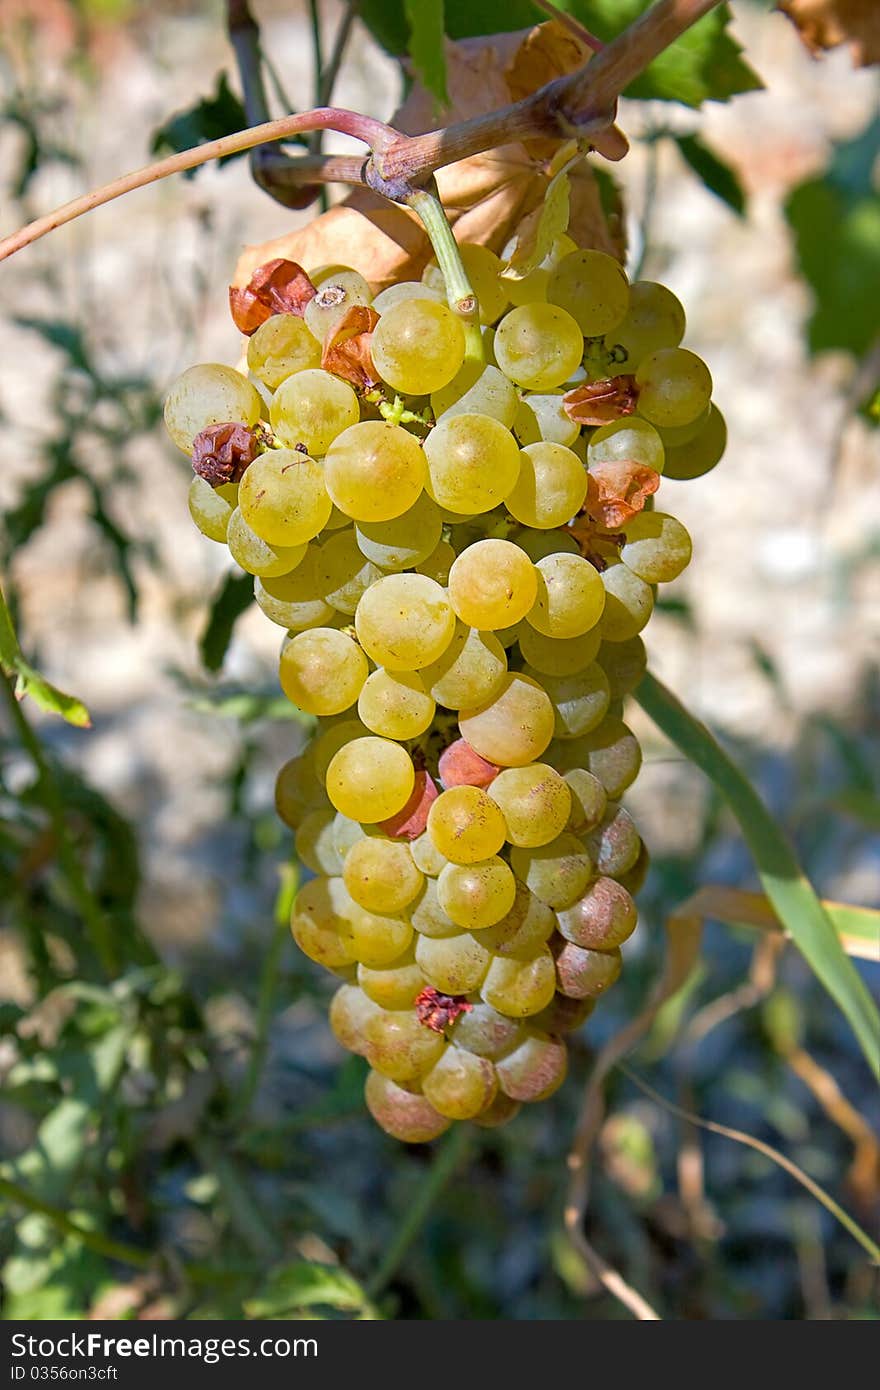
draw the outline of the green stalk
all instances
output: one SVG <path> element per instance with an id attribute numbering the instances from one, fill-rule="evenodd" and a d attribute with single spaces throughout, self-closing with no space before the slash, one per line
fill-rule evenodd
<path id="1" fill-rule="evenodd" d="M 83 1228 L 70 1218 L 66 1213 L 46 1202 L 24 1188 L 4 1177 L 0 1177 L 0 1195 L 13 1204 L 40 1214 L 57 1230 L 64 1235 L 73 1237 L 94 1252 L 103 1256 L 137 1268 L 146 1269 L 154 1264 L 154 1256 L 152 1252 L 115 1241 L 97 1232 Z"/>
<path id="2" fill-rule="evenodd" d="M 432 188 L 415 190 L 405 201 L 421 220 L 435 253 L 440 270 L 444 278 L 449 306 L 459 317 L 465 332 L 466 344 L 466 360 L 483 362 L 485 358 L 479 315 L 479 304 L 462 262 L 460 251 L 436 188 L 436 183 L 432 180 Z"/>

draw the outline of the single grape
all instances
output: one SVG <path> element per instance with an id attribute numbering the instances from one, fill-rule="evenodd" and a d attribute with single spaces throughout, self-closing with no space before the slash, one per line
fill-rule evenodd
<path id="1" fill-rule="evenodd" d="M 415 948 L 415 956 L 421 970 L 430 984 L 442 993 L 455 996 L 466 994 L 479 987 L 490 964 L 490 954 L 470 933 L 462 931 L 454 935 L 441 938 L 419 934 Z"/>
<path id="2" fill-rule="evenodd" d="M 580 636 L 596 625 L 602 617 L 606 601 L 603 578 L 589 561 L 578 555 L 555 553 L 537 561 L 538 589 L 535 603 L 526 620 L 543 635 L 556 638 L 570 638 Z"/>
<path id="3" fill-rule="evenodd" d="M 368 1017 L 364 1027 L 367 1059 L 373 1069 L 400 1084 L 418 1082 L 441 1057 L 446 1047 L 445 1038 L 420 1023 L 415 1013 L 410 1010 L 392 1011 L 383 1010 Z"/>
<path id="4" fill-rule="evenodd" d="M 583 842 L 588 849 L 599 873 L 615 878 L 628 872 L 637 861 L 641 848 L 641 840 L 632 818 L 624 808 L 615 803 L 610 803 L 600 824 L 584 836 Z"/>
<path id="5" fill-rule="evenodd" d="M 382 576 L 382 571 L 364 556 L 358 545 L 351 527 L 333 533 L 317 550 L 315 562 L 317 578 L 322 596 L 337 610 L 348 615 L 353 615 L 364 592 Z"/>
<path id="6" fill-rule="evenodd" d="M 587 450 L 588 465 L 606 462 L 634 461 L 663 474 L 665 465 L 665 452 L 663 443 L 656 429 L 648 421 L 634 416 L 614 421 L 595 430 L 590 438 Z"/>
<path id="7" fill-rule="evenodd" d="M 313 753 L 311 749 L 292 758 L 282 766 L 277 776 L 275 786 L 275 808 L 280 819 L 292 829 L 296 830 L 310 811 L 327 804 L 324 792 L 315 772 Z"/>
<path id="8" fill-rule="evenodd" d="M 723 416 L 716 406 L 712 405 L 705 425 L 690 441 L 676 446 L 667 446 L 666 476 L 678 480 L 688 480 L 698 478 L 709 472 L 719 462 L 725 451 L 727 440 L 726 424 Z"/>
<path id="9" fill-rule="evenodd" d="M 264 613 L 274 622 L 291 631 L 298 631 L 328 625 L 335 616 L 335 611 L 322 592 L 317 575 L 317 548 L 310 545 L 303 559 L 292 573 L 276 577 L 256 577 L 254 589 L 256 602 Z"/>
<path id="10" fill-rule="evenodd" d="M 355 621 L 358 638 L 365 651 L 376 663 L 391 671 L 412 671 L 426 667 L 439 658 L 449 645 L 455 632 L 456 621 L 454 612 L 442 588 L 434 581 L 423 575 L 406 573 L 384 577 L 370 587 L 358 603 Z"/>
<path id="11" fill-rule="evenodd" d="M 690 562 L 692 550 L 691 539 L 686 529 L 676 518 L 657 511 L 642 512 L 636 514 L 623 528 L 625 539 L 620 558 L 636 575 L 649 584 L 664 583 L 675 579 Z"/>
<path id="12" fill-rule="evenodd" d="M 459 371 L 450 383 L 440 391 L 432 393 L 431 405 L 437 422 L 462 414 L 476 414 L 493 418 L 509 429 L 513 426 L 518 411 L 518 399 L 514 385 L 496 366 L 466 359 Z"/>
<path id="13" fill-rule="evenodd" d="M 191 518 L 200 532 L 208 538 L 221 543 L 227 541 L 230 523 L 236 507 L 238 488 L 234 485 L 224 485 L 216 489 L 201 476 L 195 475 L 190 483 L 188 493 L 188 506 Z"/>
<path id="14" fill-rule="evenodd" d="M 569 906 L 580 897 L 595 874 L 594 863 L 585 845 L 569 832 L 563 832 L 553 840 L 538 847 L 530 848 L 514 847 L 511 851 L 511 866 L 515 874 L 543 903 L 557 911 Z"/>
<path id="15" fill-rule="evenodd" d="M 570 942 L 565 942 L 556 959 L 556 968 L 559 992 L 574 999 L 595 998 L 616 981 L 622 970 L 622 958 L 619 948 L 605 952 L 580 947 Z"/>
<path id="16" fill-rule="evenodd" d="M 483 758 L 463 739 L 459 738 L 445 748 L 439 759 L 438 768 L 440 778 L 445 788 L 466 784 L 484 788 L 490 785 L 493 779 L 498 775 L 499 767 Z"/>
<path id="17" fill-rule="evenodd" d="M 427 473 L 424 453 L 417 439 L 401 426 L 381 421 L 363 421 L 341 431 L 327 451 L 324 470 L 326 487 L 334 503 L 344 512 L 358 522 L 384 522 L 400 516 L 415 504 L 425 484 Z"/>
<path id="18" fill-rule="evenodd" d="M 609 333 L 625 318 L 629 304 L 629 285 L 624 269 L 614 257 L 595 250 L 575 250 L 564 257 L 550 274 L 546 289 L 548 303 L 563 306 L 574 319 L 584 337 L 594 337 Z"/>
<path id="19" fill-rule="evenodd" d="M 410 910 L 410 921 L 415 931 L 421 936 L 432 938 L 442 938 L 459 935 L 461 929 L 445 912 L 440 903 L 435 879 L 427 879 L 419 897 Z"/>
<path id="20" fill-rule="evenodd" d="M 261 397 L 253 385 L 235 369 L 221 364 L 201 364 L 190 367 L 174 382 L 165 401 L 164 418 L 167 431 L 174 444 L 185 453 L 191 454 L 195 436 L 210 425 L 221 423 L 242 423 L 250 427 L 257 423 L 262 413 Z"/>
<path id="21" fill-rule="evenodd" d="M 473 1123 L 483 1128 L 494 1128 L 502 1126 L 514 1119 L 521 1109 L 520 1103 L 512 1100 L 499 1091 L 491 1105 L 478 1115 L 473 1117 Z"/>
<path id="22" fill-rule="evenodd" d="M 478 707 L 460 710 L 459 727 L 464 739 L 484 758 L 500 766 L 517 767 L 538 759 L 547 747 L 552 737 L 555 717 L 551 700 L 538 682 L 518 672 L 510 672 L 493 698 Z"/>
<path id="23" fill-rule="evenodd" d="M 641 681 L 647 666 L 647 653 L 642 638 L 638 635 L 623 642 L 603 642 L 599 649 L 598 660 L 608 678 L 611 700 L 618 700 L 635 689 Z"/>
<path id="24" fill-rule="evenodd" d="M 369 675 L 360 692 L 358 699 L 358 712 L 361 719 L 370 731 L 383 737 L 404 741 L 415 738 L 430 727 L 436 708 L 434 699 L 426 688 L 422 672 L 389 672 L 380 667 Z"/>
<path id="25" fill-rule="evenodd" d="M 316 730 L 311 747 L 312 762 L 315 774 L 321 787 L 325 787 L 327 771 L 334 756 L 341 748 L 355 739 L 366 737 L 370 731 L 352 713 L 343 718 L 333 718 Z"/>
<path id="26" fill-rule="evenodd" d="M 340 860 L 340 867 L 335 873 L 342 874 L 341 866 L 350 848 L 360 840 L 364 838 L 367 832 L 359 822 L 352 820 L 338 812 L 334 812 L 331 832 L 331 838 L 334 849 Z"/>
<path id="27" fill-rule="evenodd" d="M 451 641 L 441 656 L 422 670 L 421 674 L 434 700 L 443 707 L 453 709 L 475 705 L 491 699 L 500 689 L 507 672 L 507 659 L 496 634 L 467 627 L 462 623 L 458 623 Z"/>
<path id="28" fill-rule="evenodd" d="M 601 575 L 601 582 L 605 592 L 605 602 L 601 620 L 601 632 L 604 641 L 626 641 L 637 635 L 647 624 L 654 607 L 654 596 L 650 585 L 633 572 L 621 559 L 608 561 Z"/>
<path id="29" fill-rule="evenodd" d="M 587 890 L 584 895 L 568 908 L 558 913 L 558 929 L 567 940 L 580 947 L 608 951 L 618 948 L 632 933 L 637 925 L 637 910 L 630 893 L 611 877 L 599 877 Z"/>
<path id="30" fill-rule="evenodd" d="M 297 634 L 285 645 L 280 658 L 279 679 L 285 694 L 291 702 L 306 713 L 325 716 L 341 713 L 356 701 L 368 674 L 368 662 L 361 648 L 344 633 L 332 628 L 315 628 Z"/>
<path id="31" fill-rule="evenodd" d="M 406 395 L 424 395 L 440 389 L 452 381 L 462 364 L 465 351 L 465 335 L 460 319 L 446 306 L 428 299 L 409 299 L 399 302 L 383 313 L 372 335 L 371 352 L 375 367 L 390 387 Z"/>
<path id="32" fill-rule="evenodd" d="M 546 530 L 523 528 L 517 532 L 513 538 L 535 564 L 551 555 L 562 554 L 580 555 L 578 544 L 571 532 L 556 529 Z"/>
<path id="33" fill-rule="evenodd" d="M 362 907 L 376 914 L 394 914 L 402 912 L 420 893 L 424 879 L 415 865 L 406 842 L 373 835 L 360 838 L 349 850 L 345 857 L 342 874 L 346 886 L 353 899 Z"/>
<path id="34" fill-rule="evenodd" d="M 549 948 L 545 947 L 531 959 L 525 960 L 513 957 L 494 956 L 480 991 L 483 1001 L 510 1018 L 523 1018 L 538 1013 L 546 1007 L 553 997 L 556 985 L 556 977 L 553 957 Z"/>
<path id="35" fill-rule="evenodd" d="M 564 780 L 570 791 L 570 813 L 566 828 L 577 836 L 591 830 L 599 824 L 605 812 L 607 801 L 605 790 L 599 779 L 584 768 L 574 768 L 564 772 Z"/>
<path id="36" fill-rule="evenodd" d="M 321 369 L 307 369 L 285 379 L 274 394 L 270 414 L 271 427 L 279 440 L 293 449 L 300 445 L 310 454 L 316 457 L 324 455 L 334 440 L 359 419 L 359 407 L 356 394 L 348 383 Z"/>
<path id="37" fill-rule="evenodd" d="M 330 1005 L 329 1018 L 331 1029 L 338 1042 L 346 1049 L 359 1055 L 364 1055 L 366 1045 L 364 1031 L 368 1019 L 376 1013 L 377 1005 L 357 985 L 343 984 L 335 993 Z"/>
<path id="38" fill-rule="evenodd" d="M 536 597 L 537 583 L 534 565 L 520 548 L 511 542 L 499 539 L 486 539 L 469 546 L 456 560 L 450 571 L 448 588 L 450 601 L 460 619 L 476 629 L 491 630 L 509 626 L 520 621 L 531 609 Z"/>
<path id="39" fill-rule="evenodd" d="M 686 324 L 684 309 L 675 295 L 663 285 L 648 281 L 635 281 L 630 287 L 628 311 L 622 321 L 607 336 L 608 345 L 623 350 L 625 357 L 616 364 L 618 371 L 633 373 L 647 355 L 659 349 L 677 347 L 684 335 Z"/>
<path id="40" fill-rule="evenodd" d="M 468 1011 L 461 1014 L 454 1023 L 450 1036 L 455 1044 L 477 1056 L 495 1060 L 511 1050 L 524 1035 L 523 1026 L 519 1021 L 500 1013 L 486 1003 L 475 1000 Z"/>
<path id="41" fill-rule="evenodd" d="M 519 402 L 513 425 L 514 431 L 521 445 L 526 447 L 543 441 L 571 447 L 580 435 L 580 426 L 569 417 L 564 408 L 562 393 L 533 393 L 524 396 Z"/>
<path id="42" fill-rule="evenodd" d="M 442 586 L 446 585 L 451 566 L 456 557 L 456 552 L 448 541 L 442 539 L 427 558 L 416 566 L 416 571 L 433 579 Z"/>
<path id="43" fill-rule="evenodd" d="M 451 1120 L 435 1111 L 424 1096 L 407 1091 L 376 1071 L 370 1071 L 365 1087 L 365 1101 L 370 1112 L 377 1124 L 392 1137 L 404 1142 L 425 1143 L 437 1137 L 450 1127 Z"/>
<path id="44" fill-rule="evenodd" d="M 601 637 L 598 625 L 577 637 L 565 639 L 549 637 L 539 632 L 528 623 L 524 623 L 520 629 L 519 640 L 520 652 L 528 665 L 540 674 L 539 679 L 545 675 L 559 677 L 572 676 L 592 665 L 600 649 Z"/>
<path id="45" fill-rule="evenodd" d="M 412 944 L 403 954 L 388 966 L 377 970 L 359 963 L 357 970 L 358 984 L 365 995 L 374 1003 L 387 1010 L 405 1010 L 412 1007 L 417 996 L 427 983 L 415 959 L 414 950 Z"/>
<path id="46" fill-rule="evenodd" d="M 488 1059 L 480 1058 L 451 1044 L 431 1070 L 423 1078 L 423 1094 L 438 1112 L 456 1120 L 471 1119 L 490 1106 L 497 1092 L 498 1085 L 493 1064 Z"/>
<path id="47" fill-rule="evenodd" d="M 443 523 L 439 508 L 423 491 L 411 507 L 395 518 L 377 522 L 361 522 L 355 529 L 356 542 L 365 557 L 382 570 L 396 572 L 420 566 L 431 557 L 441 542 Z"/>
<path id="48" fill-rule="evenodd" d="M 562 526 L 579 512 L 587 492 L 587 474 L 582 463 L 570 449 L 552 442 L 538 442 L 522 449 L 520 471 L 516 485 L 505 501 L 507 508 L 516 520 L 529 527 L 540 529 L 549 529 Z"/>
<path id="49" fill-rule="evenodd" d="M 483 414 L 460 414 L 446 417 L 434 427 L 425 442 L 424 452 L 428 468 L 427 492 L 438 505 L 457 513 L 471 515 L 489 511 L 505 499 L 516 483 L 520 466 L 519 449 L 511 433 L 497 420 Z"/>
<path id="50" fill-rule="evenodd" d="M 330 515 L 332 504 L 324 483 L 323 471 L 313 458 L 294 449 L 276 449 L 262 454 L 247 468 L 239 487 L 239 505 L 243 518 L 257 535 L 272 546 L 298 546 L 314 538 L 324 526 Z"/>
<path id="51" fill-rule="evenodd" d="M 298 946 L 310 959 L 330 969 L 353 964 L 356 958 L 351 928 L 350 900 L 341 878 L 323 876 L 311 880 L 302 887 L 296 897 L 291 918 L 291 932 Z"/>
<path id="52" fill-rule="evenodd" d="M 505 820 L 499 805 L 484 791 L 476 787 L 464 785 L 445 790 L 432 805 L 428 818 L 427 831 L 437 849 L 450 861 L 457 864 L 469 864 L 490 858 L 501 850 L 507 836 Z"/>
<path id="53" fill-rule="evenodd" d="M 564 309 L 549 303 L 529 303 L 513 309 L 499 323 L 493 342 L 497 364 L 507 377 L 527 389 L 539 392 L 549 391 L 570 379 L 580 366 L 584 351 L 583 336 L 575 319 Z"/>
<path id="54" fill-rule="evenodd" d="M 320 342 L 315 338 L 302 318 L 294 314 L 282 313 L 272 316 L 260 325 L 248 341 L 247 352 L 248 367 L 261 382 L 273 391 L 288 377 L 302 370 L 320 367 L 322 351 Z"/>
<path id="55" fill-rule="evenodd" d="M 527 1035 L 514 1050 L 496 1064 L 498 1082 L 503 1092 L 512 1099 L 522 1102 L 533 1102 L 546 1099 L 556 1091 L 565 1079 L 567 1068 L 567 1050 L 564 1042 L 549 1035 L 530 1030 Z"/>
<path id="56" fill-rule="evenodd" d="M 553 768 L 543 763 L 532 763 L 525 766 L 509 768 L 500 772 L 490 785 L 488 796 L 500 807 L 507 830 L 507 839 L 514 845 L 524 847 L 538 846 L 554 840 L 563 830 L 568 822 L 571 798 L 569 789 L 563 779 Z"/>
<path id="57" fill-rule="evenodd" d="M 469 931 L 491 926 L 511 911 L 515 898 L 515 883 L 514 876 L 508 864 L 497 856 L 465 865 L 451 863 L 442 870 L 437 880 L 437 897 L 441 908 L 458 926 Z"/>
<path id="58" fill-rule="evenodd" d="M 610 705 L 610 693 L 606 675 L 598 663 L 594 663 L 571 676 L 542 675 L 526 667 L 524 673 L 539 679 L 551 700 L 555 713 L 555 723 L 554 734 L 556 738 L 575 738 L 589 731 L 604 719 Z"/>
<path id="59" fill-rule="evenodd" d="M 226 539 L 233 560 L 246 572 L 266 578 L 280 577 L 293 571 L 306 555 L 307 542 L 291 547 L 272 546 L 257 535 L 244 519 L 240 509 L 236 507 L 229 518 Z"/>
<path id="60" fill-rule="evenodd" d="M 333 806 L 344 814 L 363 823 L 375 823 L 391 817 L 404 806 L 413 789 L 415 773 L 409 753 L 398 744 L 386 739 L 369 736 L 349 741 L 335 753 L 327 769 L 326 789 Z"/>
<path id="61" fill-rule="evenodd" d="M 706 364 L 692 352 L 676 347 L 658 349 L 641 360 L 636 376 L 639 392 L 638 411 L 656 426 L 673 427 L 684 425 L 698 416 L 710 401 L 712 389 L 712 378 Z"/>
<path id="62" fill-rule="evenodd" d="M 372 968 L 386 968 L 408 949 L 413 939 L 413 928 L 405 916 L 375 913 L 356 904 L 349 896 L 349 925 L 351 948 L 358 962 Z"/>
<path id="63" fill-rule="evenodd" d="M 335 814 L 330 806 L 310 811 L 302 821 L 295 835 L 295 848 L 298 859 L 316 874 L 339 876 L 342 872 L 343 863 L 334 843 Z"/>
<path id="64" fill-rule="evenodd" d="M 427 831 L 411 842 L 410 848 L 414 862 L 423 874 L 436 878 L 449 861 L 437 848 Z"/>
<path id="65" fill-rule="evenodd" d="M 641 751 L 638 741 L 632 732 L 619 718 L 609 715 L 598 727 L 577 740 L 563 741 L 551 749 L 554 765 L 565 770 L 578 767 L 588 770 L 602 783 L 608 797 L 616 800 L 635 780 L 641 765 Z"/>
<path id="66" fill-rule="evenodd" d="M 529 1025 L 551 1034 L 569 1033 L 579 1029 L 595 1009 L 595 1001 L 591 999 L 578 1000 L 556 993 L 547 1008 L 529 1021 Z"/>

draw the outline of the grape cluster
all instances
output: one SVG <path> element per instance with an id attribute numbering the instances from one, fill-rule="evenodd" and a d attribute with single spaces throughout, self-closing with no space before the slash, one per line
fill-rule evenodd
<path id="1" fill-rule="evenodd" d="M 621 971 L 621 948 L 637 924 L 633 895 L 647 870 L 647 854 L 621 798 L 640 770 L 640 746 L 623 719 L 623 701 L 645 670 L 641 631 L 651 615 L 656 584 L 674 579 L 690 561 L 690 538 L 678 520 L 652 506 L 659 477 L 698 477 L 721 458 L 725 433 L 705 363 L 681 346 L 685 312 L 672 292 L 653 282 L 630 283 L 618 261 L 560 236 L 543 263 L 519 281 L 502 277 L 500 257 L 481 245 L 460 248 L 480 306 L 482 327 L 467 334 L 447 300 L 438 267 L 373 295 L 360 273 L 340 266 L 311 273 L 278 261 L 255 278 L 248 303 L 246 364 L 193 366 L 173 385 L 165 411 L 170 437 L 194 459 L 189 505 L 195 524 L 255 577 L 256 602 L 283 629 L 279 681 L 289 700 L 316 720 L 311 742 L 278 775 L 275 803 L 311 876 L 295 899 L 291 930 L 301 950 L 341 978 L 329 1014 L 338 1041 L 370 1062 L 366 1102 L 381 1127 L 404 1141 L 429 1141 L 458 1119 L 496 1125 L 558 1088 L 566 1072 L 565 1034 L 580 1025 Z"/>

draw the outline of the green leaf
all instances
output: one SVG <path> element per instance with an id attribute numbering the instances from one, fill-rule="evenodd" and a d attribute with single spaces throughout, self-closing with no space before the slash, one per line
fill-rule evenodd
<path id="1" fill-rule="evenodd" d="M 270 1272 L 261 1290 L 244 1304 L 244 1311 L 249 1318 L 259 1319 L 276 1318 L 293 1310 L 323 1306 L 340 1311 L 364 1311 L 367 1305 L 366 1295 L 358 1282 L 345 1270 L 339 1267 L 300 1262 L 279 1266 Z"/>
<path id="2" fill-rule="evenodd" d="M 37 671 L 26 662 L 20 650 L 18 640 L 2 590 L 0 590 L 0 669 L 16 678 L 15 693 L 18 700 L 28 696 L 44 711 L 58 714 L 68 722 L 78 727 L 91 727 L 89 712 L 81 701 L 64 693 L 51 684 Z"/>
<path id="3" fill-rule="evenodd" d="M 221 668 L 230 642 L 234 625 L 238 618 L 249 606 L 253 598 L 253 579 L 251 575 L 230 573 L 225 578 L 212 604 L 208 622 L 200 642 L 200 654 L 205 667 L 212 672 Z"/>
<path id="4" fill-rule="evenodd" d="M 415 72 L 423 84 L 434 96 L 441 105 L 448 101 L 444 44 L 444 0 L 403 0 L 409 28 L 409 53 Z"/>
<path id="5" fill-rule="evenodd" d="M 834 925 L 803 872 L 790 843 L 741 770 L 732 762 L 706 726 L 692 716 L 672 693 L 649 673 L 634 692 L 637 700 L 666 736 L 709 778 L 734 813 L 757 868 L 761 882 L 777 916 L 825 988 L 846 1015 L 873 1072 L 880 1077 L 880 1016 L 860 976 L 846 954 Z"/>
<path id="6" fill-rule="evenodd" d="M 229 87 L 226 72 L 220 72 L 214 95 L 202 98 L 195 105 L 175 114 L 153 133 L 150 149 L 153 154 L 159 155 L 176 153 L 242 130 L 248 123 L 242 103 Z M 222 164 L 240 156 L 234 153 L 217 161 Z M 191 178 L 198 172 L 198 168 L 184 172 L 184 177 Z"/>
<path id="7" fill-rule="evenodd" d="M 674 137 L 684 159 L 701 180 L 707 189 L 728 205 L 739 217 L 745 214 L 745 195 L 737 174 L 700 140 L 696 135 Z"/>
<path id="8" fill-rule="evenodd" d="M 880 115 L 853 141 L 836 146 L 824 176 L 804 182 L 791 193 L 785 209 L 793 233 L 799 268 L 814 294 L 814 310 L 808 325 L 808 345 L 813 354 L 832 349 L 844 349 L 860 357 L 869 351 L 880 335 L 880 195 L 874 182 L 873 169 L 880 152 Z"/>
<path id="9" fill-rule="evenodd" d="M 696 107 L 706 100 L 726 100 L 737 93 L 762 87 L 760 80 L 742 58 L 740 45 L 726 31 L 731 16 L 726 4 L 709 13 L 659 56 L 627 90 L 627 96 L 678 101 Z M 548 14 L 526 0 L 445 0 L 445 28 L 448 36 L 457 39 L 519 30 L 546 21 Z M 603 40 L 611 40 L 650 5 L 654 0 L 558 0 L 558 8 L 576 17 Z M 363 0 L 359 12 L 379 43 L 398 57 L 407 52 L 409 36 L 405 5 L 418 4 L 421 0 Z"/>

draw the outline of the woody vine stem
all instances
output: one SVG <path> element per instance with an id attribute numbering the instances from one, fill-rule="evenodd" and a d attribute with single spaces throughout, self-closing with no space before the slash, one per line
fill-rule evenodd
<path id="1" fill-rule="evenodd" d="M 479 117 L 416 136 L 406 136 L 383 122 L 346 110 L 328 106 L 260 124 L 135 170 L 67 203 L 0 241 L 0 261 L 59 227 L 124 194 L 213 160 L 309 132 L 331 129 L 350 135 L 367 145 L 366 157 L 305 155 L 290 159 L 284 172 L 290 188 L 336 182 L 366 186 L 396 202 L 413 206 L 413 196 L 429 188 L 436 170 L 454 162 L 512 142 L 539 137 L 580 140 L 608 159 L 619 160 L 627 152 L 626 138 L 614 123 L 618 96 L 654 59 L 697 21 L 720 4 L 722 0 L 660 0 L 575 72 L 556 79 L 521 101 Z"/>

